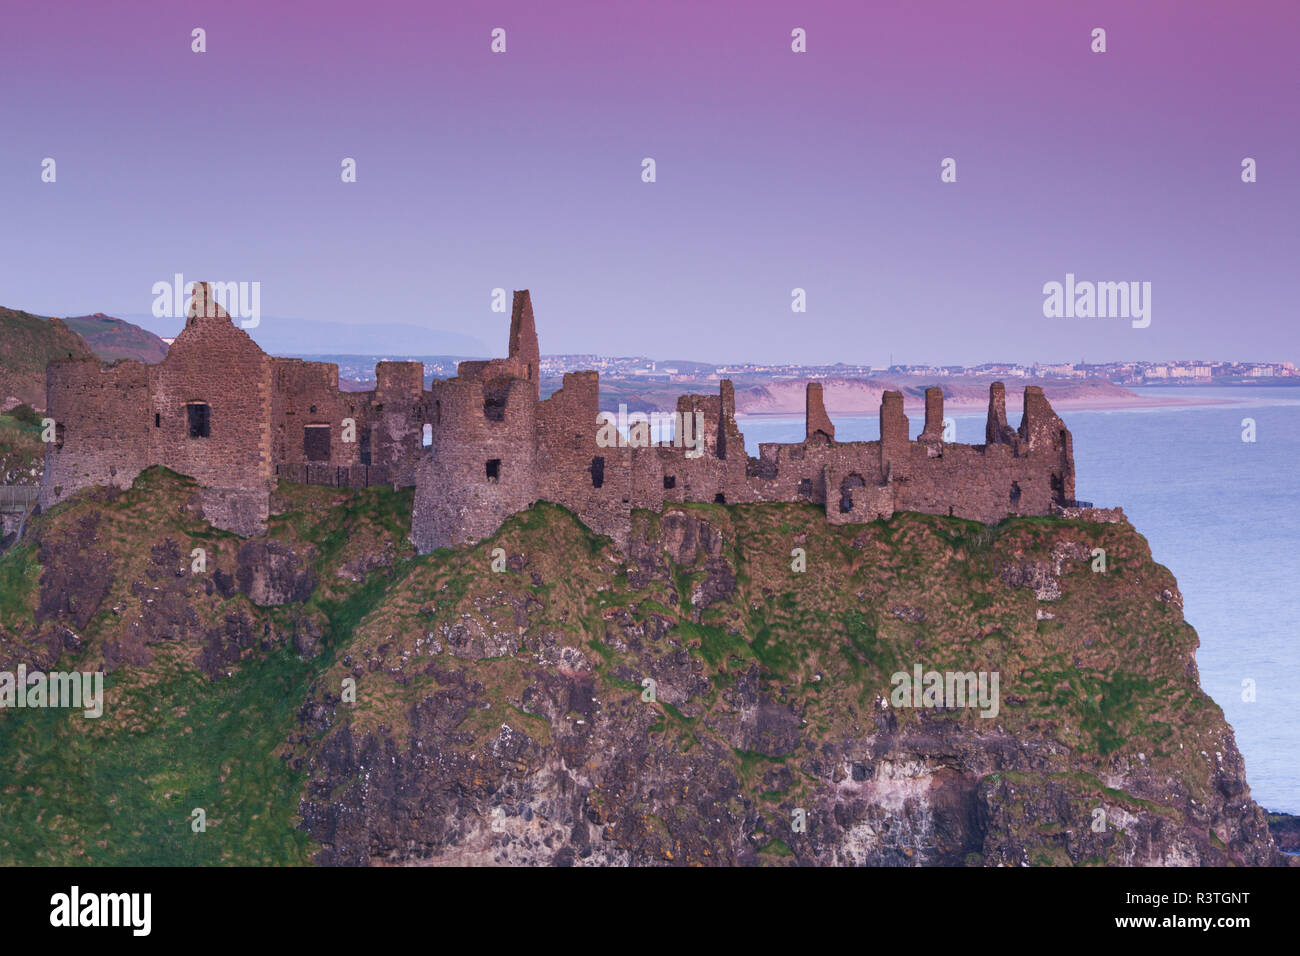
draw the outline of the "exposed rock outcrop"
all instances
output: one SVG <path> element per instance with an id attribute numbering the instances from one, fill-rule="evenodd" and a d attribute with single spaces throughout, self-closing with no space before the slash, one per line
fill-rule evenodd
<path id="1" fill-rule="evenodd" d="M 152 470 L 121 494 L 82 494 L 36 522 L 31 542 L 0 558 L 0 579 L 18 583 L 0 626 L 0 666 L 104 667 L 113 677 L 104 715 L 88 735 L 72 722 L 43 724 L 59 741 L 18 759 L 27 714 L 5 714 L 14 729 L 0 743 L 15 793 L 60 792 L 69 809 L 48 859 L 131 860 L 146 829 L 165 859 L 363 865 L 387 863 L 950 865 L 1284 865 L 1250 791 L 1230 726 L 1196 682 L 1196 635 L 1183 619 L 1177 584 L 1126 521 L 1012 520 L 994 528 L 958 519 L 905 513 L 864 526 L 827 526 L 803 505 L 675 506 L 662 515 L 637 511 L 626 551 L 591 533 L 560 507 L 536 505 L 477 548 L 418 557 L 404 540 L 401 493 L 372 489 L 335 508 L 318 507 L 317 490 L 282 485 L 272 536 L 247 542 L 214 531 L 185 507 L 194 483 Z M 916 671 L 1000 678 L 992 701 L 899 696 L 898 679 Z M 83 815 L 68 768 L 121 781 L 113 803 Z M 218 823 L 201 844 L 171 842 L 178 807 L 206 806 Z M 18 862 L 29 811 L 24 797 L 0 820 L 0 862 Z M 1093 569 L 1093 550 L 1105 550 L 1106 571 Z"/>

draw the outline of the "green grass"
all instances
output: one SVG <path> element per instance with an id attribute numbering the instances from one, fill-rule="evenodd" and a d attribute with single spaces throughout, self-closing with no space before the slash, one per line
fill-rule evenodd
<path id="1" fill-rule="evenodd" d="M 7 413 L 0 413 L 0 477 L 6 472 L 15 472 L 13 480 L 31 482 L 36 480 L 27 473 L 30 469 L 43 467 L 45 446 L 41 439 L 42 431 L 39 415 L 23 404 Z"/>
<path id="2" fill-rule="evenodd" d="M 1196 638 L 1177 613 L 1119 575 L 1066 574 L 1053 622 L 1034 622 L 1032 594 L 1007 589 L 997 578 L 1000 562 L 1048 553 L 1068 523 L 1022 519 L 989 529 L 970 521 L 902 514 L 867 527 L 831 528 L 810 506 L 693 506 L 683 511 L 714 523 L 735 576 L 735 595 L 699 610 L 688 599 L 706 572 L 698 559 L 636 589 L 609 540 L 585 530 L 563 507 L 541 504 L 511 517 L 493 537 L 471 548 L 416 556 L 406 540 L 412 493 L 379 487 L 355 493 L 282 484 L 269 536 L 290 543 L 311 564 L 319 585 L 305 602 L 259 609 L 244 597 L 193 599 L 207 628 L 231 613 L 247 614 L 256 633 L 294 634 L 308 619 L 322 631 L 320 654 L 305 661 L 291 647 L 256 644 L 220 680 L 210 681 L 194 668 L 195 641 L 151 643 L 152 664 L 115 671 L 101 721 L 62 711 L 0 712 L 0 863 L 196 864 L 308 862 L 317 849 L 295 818 L 308 778 L 280 754 L 309 759 L 322 742 L 298 739 L 302 705 L 336 693 L 340 676 L 381 657 L 359 683 L 360 706 L 340 710 L 334 730 L 388 734 L 400 749 L 410 737 L 410 708 L 443 681 L 427 668 L 461 672 L 489 706 L 474 707 L 446 744 L 461 751 L 483 746 L 507 722 L 546 750 L 563 734 L 535 712 L 526 690 L 540 679 L 530 653 L 480 660 L 412 651 L 423 634 L 467 614 L 495 626 L 514 627 L 512 608 L 527 608 L 525 644 L 550 634 L 586 652 L 601 711 L 611 720 L 635 710 L 651 755 L 719 754 L 740 783 L 739 797 L 771 803 L 816 800 L 822 783 L 806 768 L 802 749 L 784 757 L 736 749 L 719 727 L 734 726 L 741 683 L 803 718 L 800 748 L 862 740 L 879 714 L 872 697 L 889 692 L 894 670 L 1000 670 L 1003 691 L 1024 701 L 1004 708 L 995 723 L 1017 738 L 1066 744 L 1051 768 L 1007 779 L 1030 788 L 1051 782 L 1071 798 L 1121 803 L 1135 812 L 1173 812 L 1101 786 L 1099 775 L 1116 753 L 1143 751 L 1204 801 L 1204 770 L 1172 763 L 1193 758 L 1192 743 L 1223 718 L 1178 665 Z M 118 498 L 74 499 L 38 519 L 40 526 L 64 534 L 90 506 L 106 513 L 99 547 L 115 550 L 116 589 L 60 666 L 96 660 L 140 607 L 126 598 L 152 545 L 166 537 L 202 541 L 228 568 L 243 540 L 209 528 L 183 509 L 195 483 L 153 468 Z M 41 572 L 30 540 L 0 557 L 0 623 L 27 637 Z M 641 712 L 639 676 L 683 649 L 693 657 L 690 701 Z M 1090 526 L 1117 559 L 1128 546 L 1130 576 L 1157 574 L 1130 531 Z M 1069 862 L 1056 845 L 1060 821 L 1034 821 L 1024 827 L 1031 860 Z M 923 715 L 935 733 L 991 730 L 969 711 Z M 789 573 L 789 536 L 806 530 L 810 574 Z M 496 545 L 525 560 L 523 572 L 490 573 L 489 554 Z M 771 839 L 758 853 L 771 864 L 791 855 L 789 845 Z M 208 832 L 193 834 L 188 819 L 195 806 L 207 810 Z M 793 776 L 787 792 L 775 792 L 771 770 L 783 767 Z M 384 553 L 386 564 L 361 575 L 357 558 Z M 898 605 L 923 610 L 919 623 L 899 618 Z M 614 799 L 597 785 L 591 804 Z M 894 717 L 912 723 L 922 716 L 906 710 Z M 690 813 L 678 802 L 664 813 Z M 648 528 L 661 519 L 641 513 Z"/>
<path id="3" fill-rule="evenodd" d="M 780 858 L 793 858 L 794 854 L 790 847 L 783 841 L 779 839 L 773 839 L 761 849 L 759 850 L 759 854 L 772 856 Z"/>
<path id="4" fill-rule="evenodd" d="M 23 864 L 161 865 L 204 865 L 232 863 L 275 865 L 308 863 L 315 846 L 297 826 L 295 816 L 305 774 L 292 772 L 276 750 L 295 725 L 295 715 L 321 665 L 302 662 L 287 648 L 241 666 L 232 677 L 211 682 L 176 660 L 173 650 L 165 647 L 150 669 L 150 683 L 111 679 L 104 690 L 104 718 L 90 719 L 70 710 L 11 711 L 5 714 L 0 753 L 4 824 L 0 829 L 0 863 Z M 207 832 L 193 833 L 189 815 L 198 806 L 207 812 Z"/>
<path id="5" fill-rule="evenodd" d="M 11 628 L 33 623 L 33 609 L 37 599 L 41 570 L 34 545 L 29 540 L 22 542 L 0 555 L 0 626 Z"/>
<path id="6" fill-rule="evenodd" d="M 733 657 L 742 660 L 752 658 L 753 654 L 749 645 L 741 635 L 729 633 L 721 627 L 699 624 L 687 621 L 680 621 L 675 627 L 673 633 L 689 645 L 695 641 L 699 642 L 700 654 L 712 667 L 726 669 Z"/>

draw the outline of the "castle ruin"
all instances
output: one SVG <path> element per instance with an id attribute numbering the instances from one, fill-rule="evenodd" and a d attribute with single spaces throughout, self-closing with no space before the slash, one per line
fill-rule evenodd
<path id="1" fill-rule="evenodd" d="M 247 536 L 265 531 L 272 488 L 280 480 L 353 487 L 381 484 L 415 488 L 410 539 L 421 552 L 473 543 L 492 534 L 508 516 L 544 499 L 568 508 L 591 528 L 626 547 L 633 508 L 658 511 L 671 502 L 807 502 L 820 506 L 831 523 L 863 523 L 904 511 L 952 515 L 992 524 L 1012 515 L 1047 515 L 1074 502 L 1074 470 L 1071 435 L 1037 386 L 1026 386 L 1020 428 L 1007 425 L 1003 383 L 992 384 L 984 445 L 944 442 L 942 389 L 926 389 L 924 429 L 911 441 L 901 392 L 885 392 L 880 409 L 879 441 L 838 442 L 817 382 L 807 385 L 806 438 L 794 444 L 764 443 L 751 458 L 735 420 L 733 383 L 723 379 L 718 394 L 679 396 L 677 413 L 701 424 L 697 447 L 600 441 L 598 372 L 565 373 L 562 387 L 544 400 L 540 394 L 540 354 L 529 292 L 515 292 L 507 358 L 459 363 L 456 376 L 424 388 L 421 362 L 380 362 L 372 392 L 341 392 L 335 364 L 267 356 L 214 300 L 207 283 L 196 285 L 184 327 L 161 363 L 55 360 L 47 368 L 47 409 L 56 423 L 56 441 L 48 446 L 39 502 L 46 509 L 81 488 L 102 484 L 126 487 L 150 465 L 161 465 L 198 481 L 202 511 L 211 524 Z"/>

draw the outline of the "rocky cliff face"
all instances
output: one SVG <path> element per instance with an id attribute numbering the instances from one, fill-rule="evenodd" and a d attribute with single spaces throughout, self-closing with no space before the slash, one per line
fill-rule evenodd
<path id="1" fill-rule="evenodd" d="M 283 486 L 267 538 L 246 541 L 210 529 L 195 517 L 193 484 L 154 468 L 130 492 L 86 494 L 39 520 L 34 539 L 0 559 L 0 664 L 113 670 L 101 721 L 52 723 L 65 748 L 21 761 L 25 724 L 0 743 L 0 766 L 22 767 L 5 789 L 17 810 L 0 823 L 0 859 L 126 861 L 132 852 L 118 830 L 155 842 L 163 861 L 376 863 L 1021 865 L 1026 864 L 1281 864 L 1261 809 L 1251 801 L 1241 758 L 1221 711 L 1197 686 L 1195 633 L 1182 617 L 1178 586 L 1127 522 L 1019 518 L 992 529 L 956 519 L 908 514 L 863 527 L 829 527 L 810 506 L 692 506 L 639 515 L 630 548 L 622 554 L 557 507 L 542 505 L 512 518 L 495 537 L 470 550 L 413 556 L 403 534 L 409 495 Z M 923 672 L 997 675 L 996 707 L 899 695 L 895 676 Z M 102 833 L 72 795 L 108 778 L 122 789 Z M 50 800 L 61 801 L 59 840 L 35 845 L 27 833 Z M 198 839 L 184 825 L 193 805 L 223 822 Z M 205 569 L 193 571 L 193 548 L 205 550 Z"/>

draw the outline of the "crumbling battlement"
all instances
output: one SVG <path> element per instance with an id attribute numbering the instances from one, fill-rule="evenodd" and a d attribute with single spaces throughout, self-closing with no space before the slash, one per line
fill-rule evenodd
<path id="1" fill-rule="evenodd" d="M 456 376 L 423 389 L 423 366 L 417 362 L 380 362 L 373 392 L 340 392 L 337 365 L 267 356 L 212 298 L 208 285 L 198 285 L 183 329 L 161 364 L 55 361 L 47 368 L 47 404 L 58 439 L 48 447 L 39 503 L 48 508 L 83 486 L 111 484 L 126 487 L 146 466 L 160 464 L 198 480 L 201 509 L 213 524 L 248 536 L 265 529 L 271 489 L 278 479 L 360 487 L 378 483 L 415 487 L 411 539 L 421 552 L 471 543 L 492 534 L 508 516 L 544 499 L 568 507 L 593 529 L 626 546 L 633 508 L 660 510 L 667 503 L 805 501 L 822 507 L 830 523 L 863 523 L 904 510 L 951 515 L 992 523 L 1012 515 L 1047 515 L 1075 504 L 1072 437 L 1037 386 L 1027 386 L 1019 429 L 1007 424 L 1003 383 L 991 386 L 985 445 L 945 442 L 942 390 L 927 389 L 924 428 L 912 441 L 901 392 L 885 392 L 880 409 L 879 441 L 839 442 L 817 383 L 808 384 L 805 439 L 793 444 L 763 443 L 756 458 L 749 457 L 736 421 L 733 383 L 723 380 L 717 394 L 678 397 L 676 444 L 652 444 L 635 426 L 617 442 L 601 426 L 597 372 L 566 373 L 560 390 L 540 399 L 540 353 L 529 292 L 515 292 L 507 358 L 459 363 Z"/>
<path id="2" fill-rule="evenodd" d="M 457 378 L 434 385 L 434 396 L 445 395 L 434 430 L 433 453 L 419 461 L 411 539 L 421 551 L 468 544 L 491 534 L 509 514 L 544 499 L 570 508 L 591 528 L 626 546 L 633 508 L 660 509 L 673 502 L 807 501 L 822 506 L 831 523 L 861 523 L 906 510 L 951 515 L 992 523 L 1013 515 L 1047 515 L 1074 502 L 1074 470 L 1071 436 L 1038 387 L 1026 387 L 1023 419 L 1018 430 L 1007 425 L 1003 383 L 992 385 L 985 445 L 964 445 L 944 441 L 943 390 L 927 389 L 925 426 L 917 440 L 911 440 L 901 392 L 883 394 L 878 442 L 838 442 L 818 383 L 808 385 L 805 440 L 795 444 L 762 444 L 757 458 L 749 457 L 736 422 L 733 383 L 722 380 L 718 395 L 685 395 L 678 398 L 676 412 L 699 423 L 700 454 L 644 441 L 599 442 L 599 389 L 597 372 L 567 373 L 562 388 L 543 401 L 536 400 L 533 367 L 539 351 L 528 292 L 516 292 L 507 358 L 459 365 Z"/>

